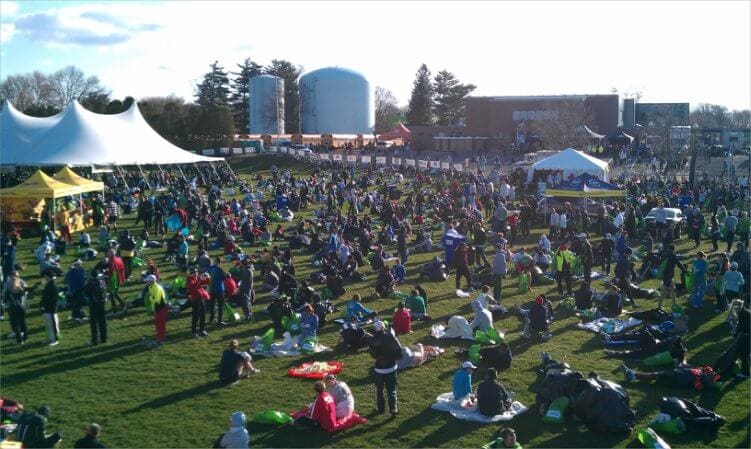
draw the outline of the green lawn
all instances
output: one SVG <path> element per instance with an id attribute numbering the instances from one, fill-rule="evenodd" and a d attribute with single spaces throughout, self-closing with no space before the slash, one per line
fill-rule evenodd
<path id="1" fill-rule="evenodd" d="M 228 427 L 229 414 L 240 409 L 250 416 L 267 408 L 290 412 L 312 401 L 312 382 L 286 377 L 287 368 L 313 358 L 257 359 L 261 374 L 227 388 L 218 384 L 216 369 L 219 356 L 231 338 L 238 338 L 244 346 L 271 325 L 265 317 L 253 325 L 233 323 L 222 329 L 209 328 L 210 338 L 191 339 L 189 311 L 169 319 L 167 345 L 154 351 L 141 344 L 143 336 L 154 337 L 153 319 L 142 310 L 132 310 L 125 320 L 115 318 L 108 323 L 108 343 L 94 347 L 85 346 L 90 337 L 88 323 L 77 325 L 67 321 L 69 311 L 61 312 L 61 344 L 56 347 L 47 347 L 36 295 L 28 312 L 29 342 L 22 348 L 6 337 L 10 331 L 7 319 L 2 322 L 2 395 L 17 399 L 32 408 L 48 403 L 53 410 L 48 428 L 64 434 L 63 447 L 72 447 L 86 423 L 94 421 L 104 426 L 102 438 L 110 447 L 209 447 L 217 436 Z M 288 427 L 250 426 L 252 447 L 478 447 L 498 435 L 503 425 L 481 425 L 464 422 L 429 408 L 437 395 L 450 390 L 451 377 L 460 362 L 453 351 L 468 344 L 443 339 L 439 344 L 446 348 L 445 356 L 420 368 L 400 373 L 398 383 L 400 415 L 394 420 L 387 415 L 373 416 L 372 358 L 365 352 L 346 356 L 338 352 L 324 354 L 319 360 L 343 360 L 346 368 L 340 377 L 352 387 L 359 412 L 371 420 L 367 423 L 331 436 L 321 431 L 298 431 Z M 516 394 L 516 399 L 530 406 L 534 401 L 539 352 L 545 350 L 583 372 L 596 371 L 605 379 L 622 381 L 618 360 L 605 358 L 597 335 L 576 329 L 576 317 L 557 317 L 552 329 L 553 340 L 533 346 L 520 337 L 521 323 L 513 315 L 495 323 L 506 335 L 515 357 L 511 369 L 500 374 L 501 381 Z M 691 431 L 679 436 L 662 435 L 673 447 L 749 447 L 749 382 L 731 381 L 720 391 L 695 392 L 642 384 L 627 385 L 640 428 L 655 416 L 661 396 L 680 395 L 724 415 L 728 422 L 716 435 Z M 639 446 L 635 432 L 630 435 L 595 434 L 571 416 L 563 426 L 543 423 L 532 409 L 511 422 L 523 447 L 612 447 Z M 686 340 L 691 364 L 710 364 L 732 339 L 724 317 L 713 314 L 711 301 L 701 311 L 688 308 L 690 333 Z M 455 297 L 453 277 L 444 283 L 426 283 L 430 312 L 433 317 L 445 317 L 458 313 L 470 315 L 469 299 Z M 375 277 L 367 267 L 368 281 L 347 287 L 347 294 L 337 302 L 340 306 L 353 292 L 368 297 L 364 304 L 390 319 L 397 300 L 369 300 Z M 19 244 L 18 259 L 25 267 L 23 276 L 31 286 L 40 281 L 37 265 L 32 263 L 32 251 L 39 239 L 30 237 Z M 550 287 L 533 287 L 533 293 L 517 294 L 516 279 L 506 279 L 504 304 L 508 307 L 530 303 L 537 294 L 554 292 Z M 272 160 L 279 166 L 281 159 L 259 156 L 234 165 L 236 170 L 244 175 L 268 172 Z M 428 334 L 430 323 L 415 324 L 413 334 L 399 338 L 403 344 L 422 343 L 437 344 Z M 410 255 L 406 291 L 416 278 L 417 268 L 433 254 Z M 161 261 L 163 250 L 148 250 L 145 255 L 156 259 L 167 281 L 178 273 Z M 321 343 L 334 347 L 339 330 L 335 324 L 328 324 L 321 332 Z M 308 255 L 294 257 L 300 279 L 306 279 L 312 269 Z M 131 300 L 142 285 L 133 277 L 123 290 L 125 299 Z M 690 252 L 694 246 L 683 239 L 677 246 L 677 252 Z M 256 311 L 268 304 L 267 294 L 261 294 Z M 135 214 L 121 219 L 122 226 L 133 225 Z M 76 258 L 70 253 L 61 259 L 65 268 Z M 656 301 L 641 300 L 640 308 L 653 307 Z M 536 242 L 542 229 L 537 229 L 529 243 Z M 295 162 L 296 173 L 307 169 Z M 644 284 L 655 288 L 655 280 Z M 687 305 L 686 296 L 679 303 Z"/>

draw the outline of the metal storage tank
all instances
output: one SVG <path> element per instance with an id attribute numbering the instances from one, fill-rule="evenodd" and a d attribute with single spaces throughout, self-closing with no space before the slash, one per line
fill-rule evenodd
<path id="1" fill-rule="evenodd" d="M 249 122 L 250 134 L 285 134 L 284 117 L 284 79 L 271 75 L 260 75 L 250 79 L 249 84 Z"/>
<path id="2" fill-rule="evenodd" d="M 316 70 L 306 74 L 300 78 L 301 128 L 303 134 L 372 134 L 375 122 L 374 96 L 370 84 L 364 76 L 352 70 L 335 67 L 331 67 Z"/>

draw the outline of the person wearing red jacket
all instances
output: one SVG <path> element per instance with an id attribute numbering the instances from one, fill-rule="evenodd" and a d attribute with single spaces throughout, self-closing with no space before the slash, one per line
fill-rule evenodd
<path id="1" fill-rule="evenodd" d="M 392 318 L 393 324 L 392 326 L 397 336 L 412 333 L 412 329 L 411 326 L 412 322 L 412 318 L 410 310 L 406 308 L 404 303 L 400 302 L 397 310 Z"/>
<path id="2" fill-rule="evenodd" d="M 238 287 L 237 282 L 231 274 L 227 272 L 223 281 L 225 293 L 225 302 L 232 303 L 236 294 L 238 293 Z"/>
<path id="3" fill-rule="evenodd" d="M 456 279 L 455 283 L 457 291 L 460 287 L 461 277 L 465 277 L 468 285 L 467 290 L 471 290 L 472 278 L 468 265 L 468 249 L 467 244 L 463 242 L 459 246 L 453 256 L 453 261 L 456 268 Z"/>
<path id="4" fill-rule="evenodd" d="M 181 226 L 184 227 L 188 225 L 188 215 L 186 211 L 184 209 L 180 208 L 176 208 L 174 213 L 180 218 L 181 222 Z"/>
<path id="5" fill-rule="evenodd" d="M 186 282 L 186 288 L 188 299 L 188 303 L 191 308 L 191 331 L 193 338 L 205 337 L 209 335 L 205 330 L 205 326 L 206 308 L 205 301 L 208 301 L 210 297 L 208 291 L 204 287 L 208 285 L 210 278 L 206 275 L 198 275 L 196 267 L 191 267 L 189 276 Z M 199 329 L 198 334 L 196 331 L 197 324 Z"/>
<path id="6" fill-rule="evenodd" d="M 326 391 L 326 387 L 324 381 L 318 381 L 313 385 L 317 395 L 314 401 L 310 406 L 307 414 L 301 416 L 295 420 L 294 425 L 313 428 L 321 428 L 329 432 L 334 432 L 340 429 L 336 417 L 336 410 L 334 398 Z"/>
<path id="7" fill-rule="evenodd" d="M 115 254 L 114 250 L 109 250 L 108 255 L 107 276 L 109 277 L 108 288 L 112 302 L 113 313 L 117 313 L 117 309 L 116 307 L 118 300 L 122 309 L 126 309 L 125 303 L 119 295 L 119 286 L 126 281 L 126 272 L 124 260 Z"/>

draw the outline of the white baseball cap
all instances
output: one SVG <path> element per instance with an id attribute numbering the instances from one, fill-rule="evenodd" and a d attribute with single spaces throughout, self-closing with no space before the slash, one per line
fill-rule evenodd
<path id="1" fill-rule="evenodd" d="M 150 274 L 145 277 L 145 281 L 148 282 L 154 282 L 156 281 L 156 277 L 155 276 Z"/>
<path id="2" fill-rule="evenodd" d="M 469 368 L 476 369 L 477 367 L 470 361 L 466 361 L 462 363 L 461 368 Z"/>
<path id="3" fill-rule="evenodd" d="M 385 328 L 385 326 L 383 322 L 381 321 L 377 321 L 373 323 L 373 326 L 376 331 L 383 331 Z"/>

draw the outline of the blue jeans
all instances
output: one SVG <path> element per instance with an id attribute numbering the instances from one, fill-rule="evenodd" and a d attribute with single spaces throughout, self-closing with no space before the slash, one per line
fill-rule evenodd
<path id="1" fill-rule="evenodd" d="M 700 307 L 703 305 L 706 292 L 707 284 L 705 279 L 700 280 L 695 280 L 695 284 L 691 296 L 691 305 L 695 307 Z"/>
<path id="2" fill-rule="evenodd" d="M 376 400 L 376 405 L 377 411 L 381 412 L 385 411 L 384 390 L 384 386 L 387 391 L 389 410 L 393 412 L 397 409 L 397 394 L 396 390 L 397 384 L 396 371 L 386 374 L 382 374 L 375 372 Z"/>

